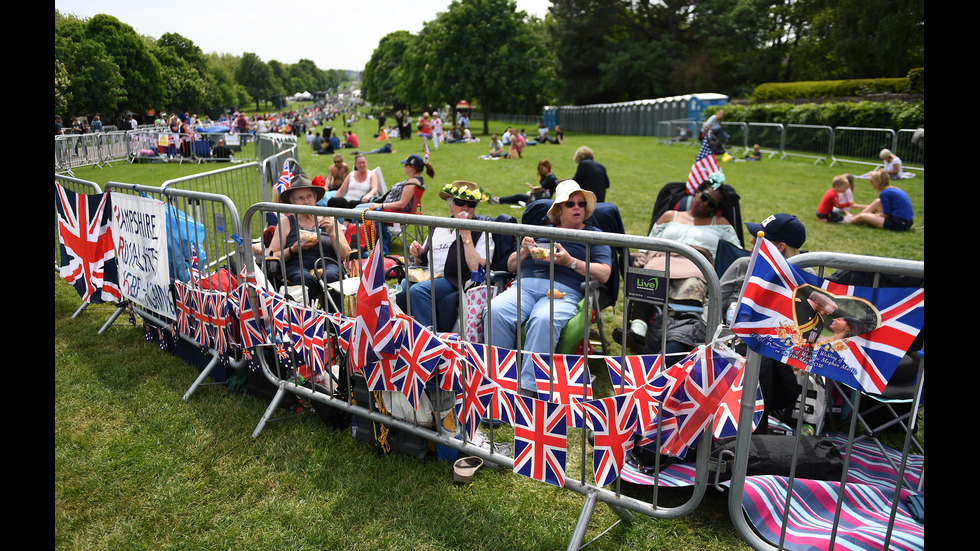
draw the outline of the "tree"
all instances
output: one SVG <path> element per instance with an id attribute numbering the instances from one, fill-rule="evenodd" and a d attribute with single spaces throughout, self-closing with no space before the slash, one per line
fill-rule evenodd
<path id="1" fill-rule="evenodd" d="M 269 66 L 265 63 L 254 53 L 246 52 L 242 57 L 235 73 L 236 80 L 244 87 L 247 92 L 256 101 L 256 110 L 260 109 L 260 100 L 268 101 L 274 93 L 273 73 Z"/>
<path id="2" fill-rule="evenodd" d="M 86 26 L 86 37 L 102 44 L 106 52 L 114 61 L 123 80 L 126 92 L 121 108 L 142 112 L 157 105 L 164 99 L 164 83 L 159 62 L 150 52 L 143 40 L 132 27 L 121 22 L 111 15 L 98 14 L 90 19 Z"/>
<path id="3" fill-rule="evenodd" d="M 365 67 L 361 82 L 361 90 L 366 100 L 377 105 L 392 105 L 398 101 L 398 95 L 397 91 L 403 55 L 414 47 L 415 37 L 407 31 L 395 31 L 382 38 Z"/>
<path id="4" fill-rule="evenodd" d="M 192 41 L 174 33 L 166 33 L 151 46 L 151 51 L 160 63 L 162 76 L 170 85 L 165 88 L 165 95 L 162 105 L 172 109 L 193 110 L 220 103 L 220 98 L 214 76 L 209 69 L 207 59 L 202 52 Z"/>
<path id="5" fill-rule="evenodd" d="M 85 37 L 83 24 L 76 22 L 62 28 L 64 33 L 55 33 L 55 82 L 56 112 L 65 111 L 66 116 L 94 113 L 105 113 L 115 111 L 126 98 L 123 80 L 117 65 L 101 43 Z"/>

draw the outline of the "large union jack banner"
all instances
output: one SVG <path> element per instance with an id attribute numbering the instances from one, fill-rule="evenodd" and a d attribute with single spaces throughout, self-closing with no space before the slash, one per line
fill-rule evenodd
<path id="1" fill-rule="evenodd" d="M 122 298 L 118 283 L 118 275 L 111 226 L 111 201 L 109 193 L 86 195 L 81 195 L 66 189 L 56 181 L 56 203 L 61 261 L 60 276 L 75 288 L 82 300 L 87 303 L 100 303 L 118 301 Z"/>
<path id="2" fill-rule="evenodd" d="M 823 279 L 793 267 L 767 239 L 759 239 L 753 252 L 747 276 L 742 288 L 732 329 L 752 350 L 790 365 L 871 393 L 880 394 L 924 324 L 924 290 L 920 288 L 874 288 L 842 285 Z"/>

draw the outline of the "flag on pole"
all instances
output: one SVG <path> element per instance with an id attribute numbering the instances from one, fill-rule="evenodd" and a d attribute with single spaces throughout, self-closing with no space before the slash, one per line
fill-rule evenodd
<path id="1" fill-rule="evenodd" d="M 64 188 L 56 181 L 56 204 L 61 264 L 59 273 L 61 277 L 75 288 L 83 302 L 96 304 L 121 300 L 122 296 L 119 286 L 117 266 L 111 228 L 111 201 L 109 193 L 86 195 L 77 194 Z"/>
<path id="2" fill-rule="evenodd" d="M 349 347 L 351 364 L 355 370 L 382 359 L 393 360 L 396 355 L 395 345 L 401 326 L 393 320 L 384 275 L 383 251 L 379 240 L 371 252 L 363 270 L 357 294 L 356 314 Z"/>
<path id="3" fill-rule="evenodd" d="M 793 267 L 771 242 L 763 238 L 757 240 L 739 299 L 735 319 L 731 328 L 752 350 L 792 366 L 871 393 L 880 394 L 924 324 L 924 290 L 920 288 L 876 288 L 840 285 Z"/>
<path id="4" fill-rule="evenodd" d="M 281 194 L 290 187 L 293 174 L 290 168 L 288 159 L 284 164 L 283 170 L 275 186 L 277 193 Z"/>
<path id="5" fill-rule="evenodd" d="M 710 146 L 710 138 L 708 133 L 706 133 L 688 177 L 687 181 L 686 190 L 688 195 L 693 195 L 696 191 L 699 185 L 713 173 L 720 170 L 715 156 Z"/>

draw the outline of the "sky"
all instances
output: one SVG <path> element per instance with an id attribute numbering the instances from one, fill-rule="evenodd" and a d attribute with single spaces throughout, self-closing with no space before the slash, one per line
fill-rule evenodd
<path id="1" fill-rule="evenodd" d="M 89 18 L 97 14 L 107 14 L 134 28 L 137 33 L 157 38 L 168 32 L 174 32 L 192 41 L 206 53 L 218 52 L 240 56 L 246 52 L 255 53 L 263 61 L 275 60 L 291 65 L 302 59 L 311 59 L 320 70 L 335 69 L 363 70 L 382 37 L 400 29 L 418 34 L 425 22 L 434 20 L 437 14 L 447 9 L 452 0 L 233 0 L 226 2 L 211 0 L 165 0 L 161 2 L 147 2 L 139 0 L 55 0 L 55 7 L 59 12 Z M 551 5 L 551 0 L 517 0 L 517 8 L 542 19 Z"/>

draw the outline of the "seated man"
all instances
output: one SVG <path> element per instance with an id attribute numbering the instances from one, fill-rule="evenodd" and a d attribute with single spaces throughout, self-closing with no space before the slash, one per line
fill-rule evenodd
<path id="1" fill-rule="evenodd" d="M 330 191 L 335 191 L 340 188 L 344 181 L 351 171 L 349 166 L 343 159 L 341 155 L 339 153 L 335 154 L 333 159 L 334 163 L 329 168 L 326 180 L 327 190 Z"/>
<path id="2" fill-rule="evenodd" d="M 231 160 L 233 156 L 233 152 L 229 147 L 225 145 L 225 141 L 222 139 L 218 139 L 218 144 L 212 151 L 212 158 L 223 160 Z"/>

